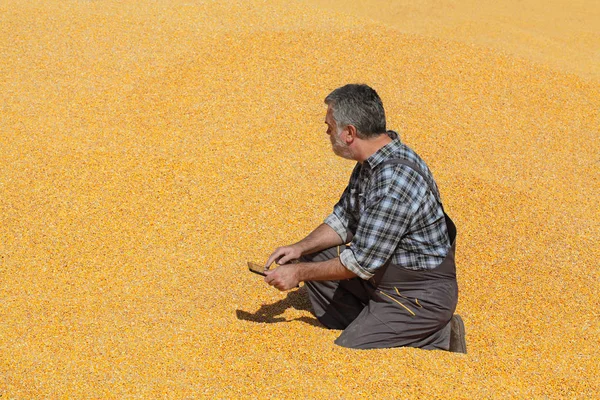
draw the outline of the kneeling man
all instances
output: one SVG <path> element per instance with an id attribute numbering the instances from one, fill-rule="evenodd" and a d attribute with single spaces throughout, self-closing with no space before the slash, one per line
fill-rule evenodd
<path id="1" fill-rule="evenodd" d="M 414 151 L 401 142 L 397 132 L 386 130 L 385 112 L 381 100 L 376 91 L 365 85 L 350 84 L 336 89 L 326 97 L 327 111 L 325 121 L 333 150 L 336 155 L 357 161 L 347 187 L 330 215 L 309 235 L 297 243 L 276 249 L 266 262 L 266 268 L 276 261 L 278 268 L 266 270 L 265 282 L 281 290 L 289 290 L 304 281 L 316 316 L 327 328 L 344 330 L 335 342 L 344 347 L 367 349 L 405 346 L 466 352 L 463 322 L 455 312 L 458 296 L 454 258 L 456 227 L 444 211 L 437 186 L 427 165 Z"/>

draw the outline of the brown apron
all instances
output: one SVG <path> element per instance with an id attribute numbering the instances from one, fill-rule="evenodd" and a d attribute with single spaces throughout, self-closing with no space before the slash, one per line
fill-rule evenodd
<path id="1" fill-rule="evenodd" d="M 360 278 L 338 281 L 307 281 L 306 284 L 315 315 L 326 326 L 333 329 L 345 329 L 334 343 L 345 347 L 358 348 L 384 348 L 405 346 L 429 349 L 448 349 L 450 337 L 450 321 L 457 305 L 458 293 L 454 255 L 455 249 L 456 228 L 453 221 L 443 212 L 450 240 L 451 247 L 441 264 L 431 270 L 411 270 L 389 263 L 379 269 L 371 279 L 365 280 Z M 336 248 L 303 257 L 307 261 L 320 261 L 336 257 L 338 253 Z M 432 185 L 417 165 L 409 161 L 400 159 L 391 159 L 382 164 L 404 164 L 418 172 L 430 186 L 431 192 L 435 193 Z"/>

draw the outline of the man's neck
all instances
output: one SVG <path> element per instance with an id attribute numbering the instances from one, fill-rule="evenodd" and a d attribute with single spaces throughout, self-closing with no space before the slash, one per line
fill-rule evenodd
<path id="1" fill-rule="evenodd" d="M 387 134 L 388 133 L 383 133 L 373 138 L 367 139 L 358 139 L 359 141 L 357 144 L 355 156 L 355 160 L 362 164 L 366 160 L 375 153 L 383 147 L 393 141 Z"/>

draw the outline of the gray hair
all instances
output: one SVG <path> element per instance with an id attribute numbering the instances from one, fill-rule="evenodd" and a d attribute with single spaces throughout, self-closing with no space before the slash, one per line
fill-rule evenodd
<path id="1" fill-rule="evenodd" d="M 381 99 L 375 90 L 364 84 L 349 84 L 333 90 L 325 99 L 325 104 L 331 107 L 333 114 L 333 118 L 338 126 L 338 129 L 343 128 L 349 125 L 353 125 L 357 130 L 359 137 L 363 139 L 374 137 L 386 132 L 386 124 L 385 113 Z"/>

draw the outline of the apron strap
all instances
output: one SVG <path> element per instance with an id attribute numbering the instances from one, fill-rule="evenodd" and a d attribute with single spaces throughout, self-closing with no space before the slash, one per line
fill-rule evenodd
<path id="1" fill-rule="evenodd" d="M 393 158 L 395 159 L 390 159 L 385 161 L 378 166 L 379 169 L 386 165 L 391 165 L 400 164 L 405 165 L 409 167 L 419 174 L 425 181 L 428 185 L 430 190 L 435 197 L 436 190 L 433 185 L 418 165 L 414 162 L 408 160 L 397 158 Z M 440 199 L 436 198 L 437 202 L 443 207 Z"/>

